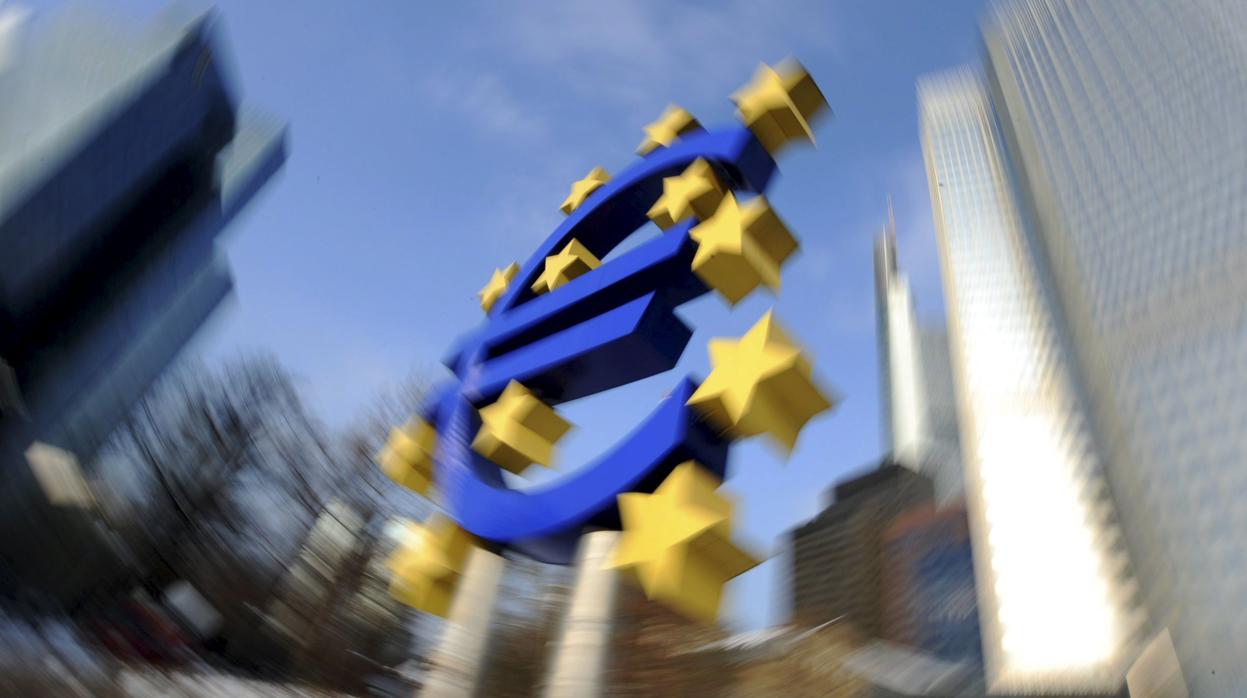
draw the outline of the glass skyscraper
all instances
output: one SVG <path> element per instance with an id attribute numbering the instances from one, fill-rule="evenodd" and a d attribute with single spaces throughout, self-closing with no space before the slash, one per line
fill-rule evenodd
<path id="1" fill-rule="evenodd" d="M 1140 3 L 1123 0 L 1033 0 L 1000 6 L 987 30 L 992 95 L 1035 223 L 1036 237 L 1052 271 L 1051 303 L 1066 320 L 1071 350 L 1103 448 L 1107 474 L 1155 632 L 1168 628 L 1192 696 L 1242 696 L 1247 689 L 1247 466 L 1247 129 L 1247 4 L 1239 0 L 1186 0 L 1174 3 Z"/>
<path id="2" fill-rule="evenodd" d="M 963 71 L 924 80 L 919 89 L 921 129 L 945 282 L 951 352 L 960 409 L 967 506 L 973 537 L 985 666 L 989 688 L 997 692 L 1055 691 L 1114 693 L 1134 655 L 1139 617 L 1129 601 L 1133 588 L 1126 559 L 1113 547 L 1118 534 L 1098 455 L 1078 393 L 1030 231 L 1017 202 L 1016 185 L 996 115 L 981 78 Z"/>
<path id="3" fill-rule="evenodd" d="M 1062 634 L 1061 663 L 1098 656 L 1097 671 L 1069 668 L 1068 677 L 1108 685 L 1138 653 L 1138 641 L 1168 633 L 1191 695 L 1238 696 L 1247 682 L 1247 503 L 1247 178 L 1247 39 L 1247 3 L 1225 0 L 1141 4 L 1123 0 L 1017 0 L 996 6 L 984 27 L 988 63 L 983 78 L 964 72 L 934 78 L 920 86 L 922 132 L 945 276 L 983 619 L 989 675 L 1009 687 L 1022 668 L 1018 642 L 1027 647 L 1045 626 Z M 1025 634 L 1014 634 L 1006 607 L 1017 588 L 1032 596 L 1067 591 L 1079 612 L 1067 613 L 1055 606 Z"/>

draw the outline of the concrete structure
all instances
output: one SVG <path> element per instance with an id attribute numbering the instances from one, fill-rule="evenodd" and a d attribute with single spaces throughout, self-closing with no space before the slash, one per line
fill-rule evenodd
<path id="1" fill-rule="evenodd" d="M 924 81 L 919 90 L 922 136 L 943 269 L 966 468 L 966 500 L 973 537 L 988 688 L 998 691 L 1116 691 L 1137 649 L 1140 616 L 1131 598 L 1135 588 L 1127 560 L 1115 543 L 1121 538 L 1103 475 L 1103 464 L 1079 390 L 1058 310 L 1052 306 L 1050 284 L 1040 251 L 1035 249 L 1033 228 L 1018 199 L 1018 183 L 994 107 L 980 78 L 962 71 Z"/>
<path id="2" fill-rule="evenodd" d="M 983 693 L 976 676 L 976 666 L 966 662 L 956 662 L 914 651 L 906 647 L 886 642 L 873 641 L 848 653 L 842 658 L 842 670 L 861 679 L 870 685 L 869 691 L 862 694 L 871 698 L 913 698 L 924 696 L 944 698 L 950 696 L 981 696 Z"/>
<path id="3" fill-rule="evenodd" d="M 283 127 L 239 109 L 221 64 L 213 15 L 166 14 L 142 30 L 132 30 L 82 10 L 56 14 L 18 38 L 6 37 L 7 55 L 0 82 L 0 248 L 6 252 L 0 275 L 0 460 L 2 468 L 0 519 L 5 557 L 18 568 L 37 557 L 54 563 L 36 585 L 47 590 L 59 586 L 55 552 L 74 538 L 67 530 L 58 533 L 26 454 L 54 449 L 80 462 L 89 458 L 232 287 L 214 239 L 279 169 L 285 158 Z"/>
<path id="4" fill-rule="evenodd" d="M 33 437 L 83 456 L 89 455 L 230 288 L 228 272 L 212 242 L 285 160 L 282 127 L 237 110 L 226 76 L 213 58 L 215 28 L 212 15 L 162 18 L 144 31 L 130 31 L 83 12 L 57 17 L 25 40 L 12 65 L 0 75 L 6 126 L 0 133 L 0 231 L 8 262 L 0 276 L 0 353 L 16 378 L 19 406 L 5 415 L 19 417 Z"/>
<path id="5" fill-rule="evenodd" d="M 420 695 L 425 698 L 463 698 L 476 695 L 483 677 L 484 662 L 500 584 L 506 568 L 506 559 L 474 545 L 470 549 L 466 568 L 436 647 L 429 657 L 431 667 L 425 678 Z"/>
<path id="6" fill-rule="evenodd" d="M 955 401 L 953 394 L 946 333 L 942 327 L 919 325 L 915 314 L 914 303 L 907 277 L 898 267 L 895 226 L 889 201 L 888 228 L 876 238 L 874 251 L 878 355 L 880 368 L 880 398 L 885 447 L 894 461 L 932 477 L 937 499 L 942 503 L 956 502 L 963 495 L 962 467 Z"/>
<path id="7" fill-rule="evenodd" d="M 881 537 L 886 526 L 901 512 L 920 504 L 930 505 L 933 500 L 932 485 L 928 478 L 895 463 L 885 463 L 877 469 L 835 486 L 832 502 L 814 519 L 793 531 L 791 593 L 794 622 L 809 627 L 838 618 L 850 623 L 866 637 L 881 637 L 884 626 L 883 618 Z"/>
<path id="8" fill-rule="evenodd" d="M 591 698 L 603 694 L 609 653 L 616 622 L 615 614 L 621 573 L 606 565 L 621 534 L 617 531 L 599 530 L 582 535 L 576 561 L 575 582 L 551 663 L 551 668 L 543 694 L 549 698 Z"/>
<path id="9" fill-rule="evenodd" d="M 1029 0 L 1000 6 L 988 25 L 989 83 L 1022 196 L 1033 216 L 1035 244 L 1052 272 L 1047 299 L 1066 323 L 1071 363 L 1077 369 L 1131 557 L 1148 607 L 1152 634 L 1168 629 L 1193 696 L 1242 696 L 1247 677 L 1247 542 L 1242 535 L 1247 521 L 1247 345 L 1247 136 L 1239 118 L 1247 106 L 1247 5 L 1237 0 L 1194 0 L 1178 3 L 1137 3 L 1126 0 Z"/>

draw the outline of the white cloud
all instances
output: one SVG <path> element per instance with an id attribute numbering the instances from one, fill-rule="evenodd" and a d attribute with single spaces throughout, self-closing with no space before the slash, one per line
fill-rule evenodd
<path id="1" fill-rule="evenodd" d="M 485 183 L 495 204 L 479 224 L 490 229 L 492 239 L 535 236 L 557 223 L 556 208 L 570 183 L 597 163 L 615 171 L 605 153 L 617 153 L 615 162 L 626 161 L 631 146 L 640 138 L 640 126 L 656 117 L 667 102 L 681 103 L 713 124 L 729 114 L 728 94 L 749 80 L 759 61 L 777 61 L 817 42 L 821 53 L 834 39 L 825 6 L 796 0 L 770 4 L 736 1 L 709 6 L 651 2 L 585 2 L 562 1 L 500 4 L 487 14 L 474 7 L 469 19 L 478 29 L 452 46 L 442 63 L 450 66 L 416 83 L 430 106 L 506 143 L 525 164 L 522 177 L 499 171 L 504 182 Z M 585 148 L 585 138 L 620 138 L 620 142 Z"/>
<path id="2" fill-rule="evenodd" d="M 487 133 L 504 138 L 517 138 L 531 141 L 545 139 L 548 128 L 529 105 L 512 93 L 496 73 L 485 71 L 475 72 L 468 65 L 457 68 L 431 73 L 423 80 L 424 93 L 435 106 L 452 111 L 460 118 L 469 119 L 474 125 Z"/>
<path id="3" fill-rule="evenodd" d="M 648 115 L 655 102 L 677 101 L 688 103 L 723 98 L 748 79 L 759 61 L 776 61 L 816 41 L 822 51 L 834 43 L 833 26 L 825 4 L 800 0 L 765 3 L 741 1 L 704 5 L 658 2 L 587 2 L 569 1 L 503 4 L 488 20 L 472 52 L 485 60 L 501 54 L 502 61 L 546 74 L 559 85 L 600 103 Z"/>
<path id="4" fill-rule="evenodd" d="M 0 70 L 4 70 L 13 60 L 16 54 L 21 31 L 29 18 L 31 12 L 28 8 L 16 3 L 6 3 L 0 0 Z"/>

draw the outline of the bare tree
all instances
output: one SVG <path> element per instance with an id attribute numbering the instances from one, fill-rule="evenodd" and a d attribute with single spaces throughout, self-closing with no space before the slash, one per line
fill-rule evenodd
<path id="1" fill-rule="evenodd" d="M 407 659 L 386 654 L 397 635 L 409 642 L 412 613 L 387 596 L 388 572 L 383 564 L 394 543 L 387 534 L 393 517 L 423 518 L 435 505 L 388 480 L 372 460 L 391 430 L 419 410 L 427 383 L 415 375 L 383 393 L 348 428 L 331 437 L 303 403 L 295 379 L 271 356 L 251 353 L 213 369 L 189 362 L 157 383 L 113 437 L 93 469 L 95 485 L 110 525 L 118 532 L 143 584 L 156 593 L 175 580 L 188 580 L 223 616 L 222 640 L 229 660 L 281 671 L 320 684 L 360 691 L 364 677 Z"/>
<path id="2" fill-rule="evenodd" d="M 177 579 L 188 579 L 225 617 L 227 632 L 246 633 L 255 626 L 254 608 L 261 606 L 309 524 L 321 508 L 336 474 L 323 429 L 304 406 L 291 375 L 270 355 L 245 355 L 212 372 L 198 363 L 187 364 L 160 381 L 142 400 L 105 449 L 96 471 L 96 489 L 107 492 L 108 518 L 132 552 L 142 580 L 154 591 Z"/>
<path id="3" fill-rule="evenodd" d="M 573 570 L 569 567 L 542 563 L 519 555 L 508 557 L 507 567 L 498 596 L 496 614 L 487 650 L 486 668 L 482 681 L 482 694 L 502 698 L 539 695 L 550 660 L 550 650 L 557 638 L 558 628 L 570 597 Z"/>
<path id="4" fill-rule="evenodd" d="M 339 445 L 344 466 L 339 474 L 343 484 L 336 490 L 349 494 L 349 502 L 359 510 L 367 513 L 383 512 L 387 515 L 423 519 L 435 506 L 434 502 L 405 490 L 388 479 L 376 464 L 375 459 L 393 428 L 399 427 L 412 417 L 416 416 L 431 393 L 429 380 L 424 373 L 414 372 L 404 380 L 381 393 L 340 436 Z"/>
<path id="5" fill-rule="evenodd" d="M 383 393 L 338 437 L 334 451 L 338 465 L 333 487 L 335 502 L 325 509 L 315 529 L 339 530 L 338 545 L 325 545 L 330 537 L 309 533 L 297 559 L 281 583 L 271 608 L 274 623 L 291 648 L 294 663 L 307 668 L 317 683 L 347 690 L 360 690 L 364 675 L 384 673 L 406 659 L 412 633 L 419 624 L 415 612 L 402 606 L 388 594 L 389 573 L 383 562 L 392 553 L 395 542 L 388 534 L 397 517 L 423 519 L 434 505 L 426 499 L 402 488 L 385 477 L 373 460 L 392 430 L 418 411 L 426 394 L 426 381 L 416 374 Z"/>

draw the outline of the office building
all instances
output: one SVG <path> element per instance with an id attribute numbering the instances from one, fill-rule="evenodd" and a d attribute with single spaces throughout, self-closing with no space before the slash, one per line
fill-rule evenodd
<path id="1" fill-rule="evenodd" d="M 942 509 L 919 506 L 901 514 L 885 528 L 881 537 L 883 565 L 881 579 L 883 606 L 883 640 L 920 650 L 938 659 L 949 661 L 965 661 L 977 666 L 982 664 L 971 541 L 965 509 L 958 506 Z"/>
<path id="2" fill-rule="evenodd" d="M 835 619 L 850 624 L 865 637 L 881 637 L 884 628 L 881 578 L 884 564 L 881 541 L 884 530 L 898 514 L 918 505 L 933 502 L 933 486 L 927 477 L 895 463 L 884 463 L 879 468 L 834 486 L 831 503 L 817 516 L 791 533 L 792 572 L 791 583 L 792 617 L 799 626 L 810 627 Z"/>
<path id="3" fill-rule="evenodd" d="M 1171 3 L 1138 3 L 1125 0 L 1032 0 L 1001 5 L 988 24 L 989 85 L 1025 205 L 1033 214 L 1035 240 L 1049 267 L 1052 281 L 1046 297 L 1068 327 L 1069 357 L 1078 370 L 1129 552 L 1149 611 L 1152 634 L 1168 631 L 1193 696 L 1241 696 L 1247 683 L 1247 505 L 1247 279 L 1247 137 L 1241 118 L 1247 106 L 1247 4 L 1237 0 L 1193 0 Z"/>
<path id="4" fill-rule="evenodd" d="M 992 691 L 1116 692 L 1136 651 L 1141 616 L 1133 601 L 1135 586 L 1104 477 L 1104 464 L 1082 401 L 1058 309 L 1053 307 L 1049 277 L 1034 243 L 1034 228 L 1019 199 L 1019 182 L 1001 131 L 999 118 L 981 78 L 965 71 L 924 80 L 919 87 L 921 131 L 940 249 L 966 471 L 966 502 L 973 539 L 987 685 Z"/>
<path id="5" fill-rule="evenodd" d="M 955 401 L 953 393 L 946 332 L 943 327 L 918 324 L 912 294 L 906 275 L 898 268 L 895 226 L 889 201 L 888 228 L 876 238 L 874 250 L 877 336 L 880 371 L 880 398 L 885 447 L 894 461 L 928 475 L 933 481 L 937 500 L 942 503 L 954 503 L 960 499 L 963 486 L 960 448 Z"/>
<path id="6" fill-rule="evenodd" d="M 1004 539 L 984 509 L 1012 499 L 1047 500 L 1051 513 L 1074 508 L 1093 544 L 1090 567 L 1109 590 L 1103 617 L 1135 618 L 1108 635 L 1124 662 L 1138 653 L 1138 634 L 1172 647 L 1193 695 L 1230 696 L 1247 684 L 1247 615 L 1247 556 L 1239 532 L 1247 521 L 1247 473 L 1241 465 L 1247 452 L 1247 280 L 1242 190 L 1247 174 L 1247 137 L 1234 119 L 1247 104 L 1247 6 L 1226 0 L 1141 5 L 1120 0 L 1087 1 L 1026 0 L 999 4 L 984 27 L 988 62 L 982 80 L 962 75 L 931 81 L 920 90 L 926 155 L 953 323 L 952 347 L 967 451 L 967 481 L 979 496 L 968 497 L 980 576 L 1002 574 L 988 565 L 995 548 L 1011 558 Z M 1020 454 L 1030 467 L 993 485 L 992 453 L 1004 464 Z M 1010 654 L 993 641 L 985 613 L 984 649 L 1002 668 Z M 1067 484 L 1041 496 L 1032 470 Z M 1052 444 L 1046 453 L 1018 437 L 1019 430 Z M 1070 544 L 1065 549 L 1087 559 L 1087 547 Z M 1032 415 L 1029 425 L 1007 415 L 1021 411 Z M 1138 610 L 1114 602 L 1137 598 Z M 993 444 L 1014 443 L 1010 453 Z M 1032 418 L 1047 411 L 1046 425 Z"/>
<path id="7" fill-rule="evenodd" d="M 875 469 L 840 483 L 831 490 L 827 507 L 816 517 L 791 533 L 791 627 L 817 633 L 830 625 L 847 645 L 823 660 L 824 671 L 843 677 L 856 677 L 859 690 L 871 687 L 869 695 L 982 695 L 982 666 L 971 550 L 964 510 L 955 504 L 937 508 L 931 479 L 904 466 L 887 460 Z"/>
<path id="8" fill-rule="evenodd" d="M 232 288 L 228 268 L 216 247 L 215 238 L 276 172 L 285 158 L 284 127 L 238 107 L 222 63 L 214 15 L 167 14 L 138 30 L 76 8 L 40 20 L 20 36 L 6 37 L 6 56 L 0 78 L 0 246 L 5 256 L 0 272 L 0 491 L 0 525 L 5 542 L 0 561 L 0 578 L 6 587 L 32 560 L 49 563 L 37 586 L 52 589 L 64 572 L 57 552 L 73 538 L 49 511 L 46 460 L 87 462 L 133 405 Z"/>

